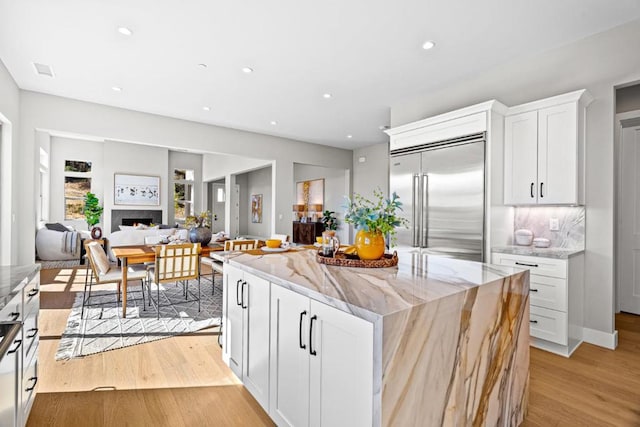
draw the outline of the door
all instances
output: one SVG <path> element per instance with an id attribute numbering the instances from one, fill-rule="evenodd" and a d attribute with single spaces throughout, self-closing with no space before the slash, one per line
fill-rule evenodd
<path id="1" fill-rule="evenodd" d="M 224 319 L 225 329 L 225 334 L 224 345 L 227 349 L 226 354 L 228 358 L 228 365 L 238 378 L 242 379 L 243 369 L 242 363 L 243 359 L 243 312 L 241 300 L 241 293 L 244 286 L 243 273 L 242 271 L 225 263 L 224 268 L 224 272 L 226 291 L 224 295 L 226 306 L 226 315 Z"/>
<path id="2" fill-rule="evenodd" d="M 310 304 L 311 312 L 309 334 L 310 374 L 310 427 L 340 427 L 373 426 L 373 324 L 324 304 L 312 300 Z"/>
<path id="3" fill-rule="evenodd" d="M 241 303 L 244 311 L 243 326 L 244 331 L 243 350 L 243 371 L 242 380 L 245 386 L 267 412 L 269 408 L 269 364 L 270 284 L 267 280 L 262 279 L 245 272 L 243 277 L 246 283 L 244 295 L 241 291 Z"/>
<path id="4" fill-rule="evenodd" d="M 533 111 L 505 117 L 505 165 L 504 188 L 504 201 L 505 205 L 535 204 L 537 200 L 538 183 L 537 170 L 537 156 L 538 138 L 537 111 Z"/>
<path id="5" fill-rule="evenodd" d="M 304 427 L 309 425 L 309 326 L 310 310 L 308 298 L 276 285 L 271 285 L 271 318 L 270 405 L 269 414 L 278 426 L 287 426 Z"/>
<path id="6" fill-rule="evenodd" d="M 216 183 L 214 184 L 210 184 L 212 188 L 211 200 L 212 200 L 211 206 L 212 218 L 212 232 L 215 233 L 225 230 L 225 202 L 226 204 L 225 184 Z"/>
<path id="7" fill-rule="evenodd" d="M 576 180 L 579 175 L 578 170 L 577 124 L 578 104 L 570 103 L 538 110 L 538 183 L 537 188 L 538 196 L 537 200 L 538 204 L 578 204 L 578 186 Z"/>
<path id="8" fill-rule="evenodd" d="M 618 243 L 619 281 L 619 293 L 618 298 L 621 311 L 632 313 L 640 315 L 640 126 L 622 128 L 622 138 L 620 150 L 621 166 L 618 203 Z"/>
<path id="9" fill-rule="evenodd" d="M 420 243 L 419 239 L 420 233 L 419 203 L 420 199 L 420 153 L 416 153 L 398 156 L 395 156 L 390 159 L 390 192 L 395 192 L 400 198 L 403 210 L 398 214 L 409 222 L 409 228 L 399 227 L 396 230 L 397 244 L 399 250 L 405 250 L 419 247 Z"/>
<path id="10" fill-rule="evenodd" d="M 484 231 L 484 164 L 485 160 L 484 141 L 462 144 L 422 152 L 422 184 L 424 189 L 422 199 L 423 224 L 422 246 L 426 249 L 426 253 L 477 261 L 483 261 Z"/>

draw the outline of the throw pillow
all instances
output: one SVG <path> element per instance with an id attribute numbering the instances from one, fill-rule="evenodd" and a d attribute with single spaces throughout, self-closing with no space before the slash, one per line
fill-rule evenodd
<path id="1" fill-rule="evenodd" d="M 55 231 L 64 232 L 69 231 L 67 227 L 60 223 L 46 223 L 45 226 L 47 229 Z"/>

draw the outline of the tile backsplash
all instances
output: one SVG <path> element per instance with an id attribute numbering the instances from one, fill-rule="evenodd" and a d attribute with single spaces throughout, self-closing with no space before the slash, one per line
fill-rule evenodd
<path id="1" fill-rule="evenodd" d="M 514 231 L 520 229 L 527 229 L 533 232 L 534 238 L 541 237 L 551 240 L 551 247 L 574 249 L 583 249 L 585 245 L 585 207 L 516 207 L 514 213 Z M 559 231 L 550 231 L 550 219 L 557 218 L 559 223 Z"/>

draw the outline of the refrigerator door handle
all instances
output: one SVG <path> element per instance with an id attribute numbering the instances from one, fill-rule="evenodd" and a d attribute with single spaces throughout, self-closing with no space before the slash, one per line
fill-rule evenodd
<path id="1" fill-rule="evenodd" d="M 418 220 L 419 214 L 420 184 L 419 175 L 415 174 L 413 177 L 412 200 L 413 204 L 412 215 L 412 224 L 413 228 L 412 233 L 412 247 L 419 247 L 420 225 Z"/>
<path id="2" fill-rule="evenodd" d="M 428 247 L 429 227 L 429 217 L 428 182 L 428 175 L 423 173 L 422 178 L 422 199 L 421 204 L 422 220 L 421 218 L 422 236 L 421 247 L 425 248 Z"/>

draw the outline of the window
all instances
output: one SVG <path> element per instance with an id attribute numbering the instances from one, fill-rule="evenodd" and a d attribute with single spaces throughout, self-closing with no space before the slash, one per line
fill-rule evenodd
<path id="1" fill-rule="evenodd" d="M 174 219 L 180 222 L 184 221 L 186 217 L 194 214 L 194 209 L 193 205 L 194 201 L 194 171 L 185 169 L 174 169 L 174 206 L 175 210 L 174 215 Z"/>
<path id="2" fill-rule="evenodd" d="M 65 220 L 79 219 L 83 219 L 84 198 L 87 193 L 91 191 L 91 162 L 83 161 L 65 160 L 64 185 L 65 207 Z"/>
<path id="3" fill-rule="evenodd" d="M 218 188 L 217 190 L 216 201 L 219 202 L 225 202 L 225 189 L 223 188 Z"/>

